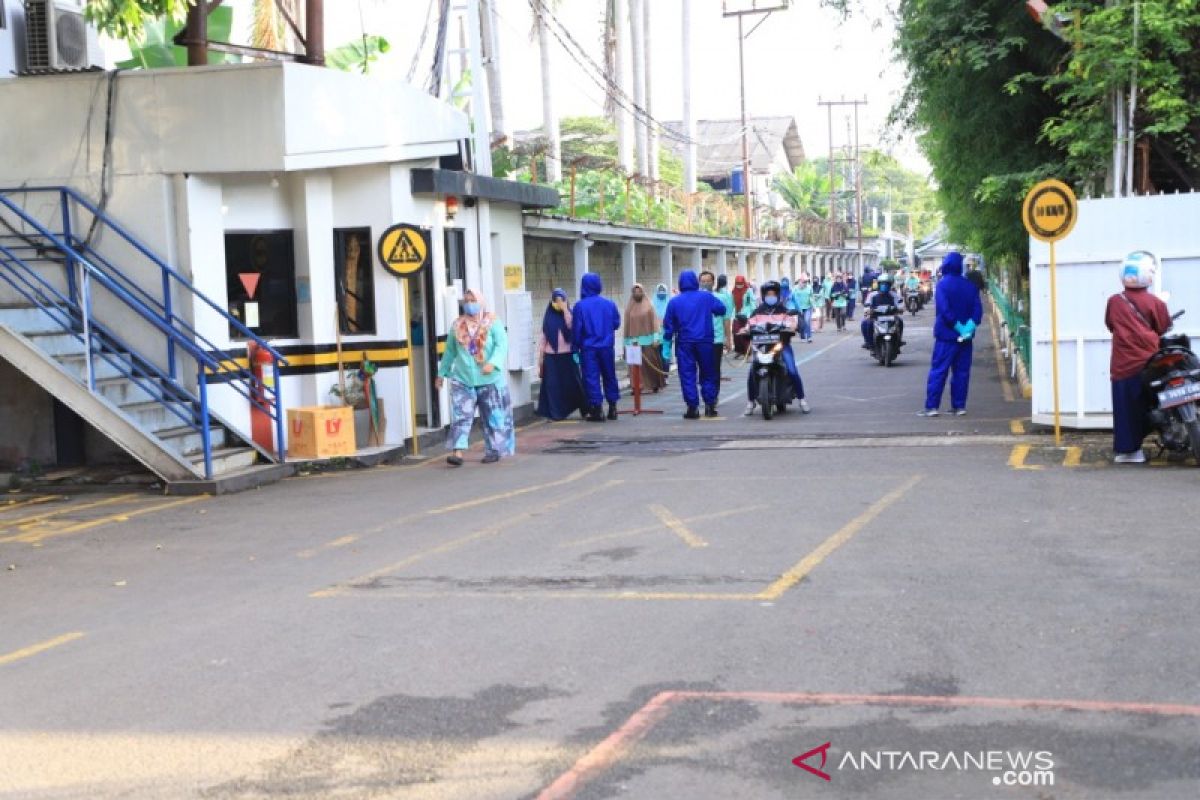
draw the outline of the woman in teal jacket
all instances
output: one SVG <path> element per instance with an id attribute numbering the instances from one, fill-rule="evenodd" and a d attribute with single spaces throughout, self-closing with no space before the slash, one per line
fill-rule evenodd
<path id="1" fill-rule="evenodd" d="M 485 309 L 483 296 L 477 290 L 469 290 L 464 294 L 463 314 L 453 323 L 445 352 L 439 366 L 436 388 L 440 391 L 446 378 L 450 379 L 452 420 L 447 432 L 447 446 L 452 452 L 447 461 L 451 466 L 460 467 L 467 449 L 475 412 L 478 406 L 484 435 L 484 463 L 493 463 L 515 453 L 515 430 L 505 368 L 508 350 L 507 335 L 502 322 Z"/>

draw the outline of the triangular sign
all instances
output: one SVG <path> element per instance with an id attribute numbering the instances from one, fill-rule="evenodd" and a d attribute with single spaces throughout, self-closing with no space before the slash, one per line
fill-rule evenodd
<path id="1" fill-rule="evenodd" d="M 249 299 L 254 299 L 259 282 L 261 278 L 261 273 L 238 273 L 239 277 L 246 292 Z"/>
<path id="2" fill-rule="evenodd" d="M 414 244 L 407 231 L 402 231 L 391 251 L 387 259 L 390 264 L 405 264 L 420 263 L 422 260 L 422 256 Z"/>

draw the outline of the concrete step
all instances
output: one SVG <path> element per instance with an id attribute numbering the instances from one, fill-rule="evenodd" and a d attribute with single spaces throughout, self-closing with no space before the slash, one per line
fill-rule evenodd
<path id="1" fill-rule="evenodd" d="M 109 353 L 104 356 L 93 353 L 92 362 L 94 374 L 97 380 L 119 377 L 125 374 L 132 369 L 131 365 L 127 356 Z M 87 359 L 84 353 L 75 354 L 55 355 L 55 360 L 82 382 L 86 381 L 87 373 Z M 118 368 L 117 364 L 124 364 L 123 371 Z"/>
<path id="2" fill-rule="evenodd" d="M 212 463 L 214 476 L 236 472 L 251 467 L 256 463 L 258 456 L 257 451 L 249 447 L 230 447 L 214 449 L 212 455 Z M 191 455 L 192 461 L 199 472 L 203 473 L 204 463 L 202 453 L 197 457 Z"/>
<path id="3" fill-rule="evenodd" d="M 115 377 L 96 380 L 96 392 L 115 406 L 124 406 L 136 403 L 155 401 L 154 397 L 148 392 L 125 377 Z"/>
<path id="4" fill-rule="evenodd" d="M 15 305 L 0 305 L 0 324 L 6 324 L 14 330 L 23 334 L 33 331 L 62 331 L 48 314 L 39 307 L 13 304 Z"/>
<path id="5" fill-rule="evenodd" d="M 121 406 L 121 411 L 133 419 L 142 430 L 154 432 L 179 427 L 185 425 L 185 419 L 189 417 L 188 405 L 181 402 L 160 403 L 156 401 L 131 403 Z M 180 413 L 176 413 L 172 409 L 176 410 Z"/>
<path id="6" fill-rule="evenodd" d="M 61 327 L 57 327 L 48 318 L 38 330 L 20 331 L 33 345 L 44 353 L 52 357 L 82 354 L 85 349 L 81 333 L 78 338 L 74 334 L 64 331 Z"/>
<path id="7" fill-rule="evenodd" d="M 199 432 L 188 426 L 179 426 L 153 431 L 153 435 L 176 453 L 189 457 L 202 453 L 203 443 Z M 224 428 L 219 426 L 211 426 L 210 431 L 211 445 L 214 451 L 224 447 L 226 442 L 226 432 Z"/>

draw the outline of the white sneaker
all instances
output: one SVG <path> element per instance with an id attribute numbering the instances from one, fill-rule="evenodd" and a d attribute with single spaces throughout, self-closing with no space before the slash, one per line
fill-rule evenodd
<path id="1" fill-rule="evenodd" d="M 1141 448 L 1136 451 L 1131 453 L 1119 453 L 1114 456 L 1114 463 L 1123 464 L 1144 464 L 1147 460 L 1144 452 Z"/>
<path id="2" fill-rule="evenodd" d="M 961 416 L 966 415 L 967 412 L 965 408 L 961 408 L 957 409 L 953 409 L 952 414 L 956 416 Z"/>
<path id="3" fill-rule="evenodd" d="M 936 417 L 940 415 L 938 409 L 926 409 L 918 413 L 918 416 L 925 417 Z"/>
<path id="4" fill-rule="evenodd" d="M 806 399 L 801 399 L 799 402 L 799 406 L 802 413 L 806 414 L 810 413 L 811 409 L 809 404 Z"/>
<path id="5" fill-rule="evenodd" d="M 744 411 L 743 416 L 751 416 L 754 414 L 756 407 L 756 403 L 753 401 L 749 401 Z"/>

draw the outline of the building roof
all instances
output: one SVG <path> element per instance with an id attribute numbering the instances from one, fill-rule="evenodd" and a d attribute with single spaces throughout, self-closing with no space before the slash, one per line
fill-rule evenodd
<path id="1" fill-rule="evenodd" d="M 703 179 L 727 177 L 732 170 L 741 168 L 742 162 L 741 118 L 726 120 L 702 120 L 696 122 L 697 158 L 697 176 Z M 748 120 L 750 129 L 749 144 L 751 173 L 769 173 L 781 147 L 791 170 L 805 161 L 805 155 L 795 119 L 789 116 L 775 117 L 753 117 Z M 662 138 L 664 144 L 682 157 L 685 145 L 677 139 L 668 136 Z M 683 135 L 683 122 L 673 121 L 662 123 L 665 127 L 678 134 Z"/>

